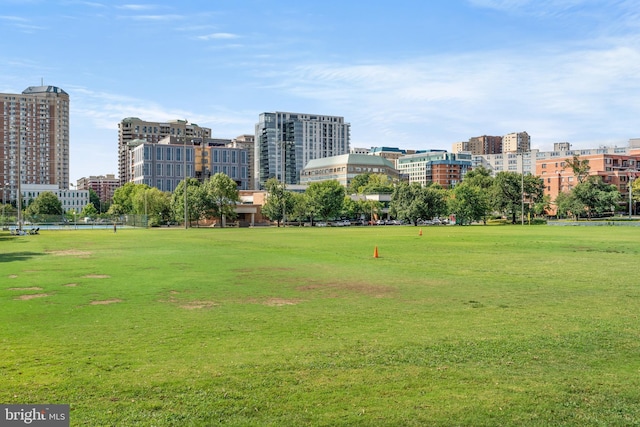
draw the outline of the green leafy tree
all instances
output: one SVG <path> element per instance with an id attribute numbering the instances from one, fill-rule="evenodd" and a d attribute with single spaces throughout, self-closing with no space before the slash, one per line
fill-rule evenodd
<path id="1" fill-rule="evenodd" d="M 491 172 L 483 166 L 479 166 L 479 167 L 468 172 L 466 174 L 463 181 L 468 185 L 474 186 L 480 188 L 484 190 L 488 190 L 492 187 L 494 179 L 491 175 Z"/>
<path id="2" fill-rule="evenodd" d="M 201 218 L 203 214 L 203 202 L 204 193 L 201 189 L 201 183 L 195 178 L 187 178 L 187 183 L 186 187 L 187 195 L 187 220 L 189 224 Z M 185 180 L 182 180 L 177 186 L 171 197 L 171 207 L 173 218 L 177 221 L 184 221 L 184 202 Z"/>
<path id="3" fill-rule="evenodd" d="M 365 215 L 365 218 L 369 218 L 369 221 L 373 221 L 375 218 L 379 217 L 383 210 L 384 206 L 380 201 L 371 199 L 361 199 L 363 200 L 358 200 L 358 204 L 360 213 Z"/>
<path id="4" fill-rule="evenodd" d="M 265 188 L 267 192 L 266 202 L 262 208 L 262 212 L 265 216 L 273 221 L 277 221 L 277 226 L 280 227 L 280 222 L 284 220 L 287 215 L 290 217 L 293 209 L 293 203 L 294 203 L 291 192 L 286 191 L 285 185 L 281 183 L 275 178 L 269 178 L 265 184 Z"/>
<path id="5" fill-rule="evenodd" d="M 171 193 L 162 191 L 155 187 L 144 186 L 140 191 L 136 191 L 133 196 L 133 205 L 135 213 L 141 215 L 147 215 L 149 225 L 154 226 L 158 226 L 166 223 L 171 220 L 172 216 L 171 201 Z"/>
<path id="6" fill-rule="evenodd" d="M 309 213 L 316 215 L 325 220 L 338 217 L 342 209 L 342 205 L 344 201 L 345 189 L 335 180 L 329 180 L 327 181 L 317 182 L 311 183 L 305 192 L 307 199 L 308 209 Z"/>
<path id="7" fill-rule="evenodd" d="M 498 211 L 506 215 L 511 217 L 513 225 L 516 223 L 516 215 L 521 214 L 526 215 L 529 210 L 533 208 L 535 204 L 541 202 L 544 194 L 544 186 L 543 182 L 539 177 L 531 175 L 524 175 L 514 172 L 503 172 L 498 173 L 494 180 L 490 195 L 493 201 L 493 207 Z M 523 213 L 523 206 L 525 210 Z"/>
<path id="8" fill-rule="evenodd" d="M 301 193 L 291 193 L 292 207 L 292 211 L 291 213 L 292 219 L 302 222 L 310 218 L 313 222 L 313 215 L 314 214 L 310 213 L 306 195 Z"/>
<path id="9" fill-rule="evenodd" d="M 224 173 L 217 173 L 204 182 L 203 188 L 205 192 L 205 197 L 211 202 L 207 206 L 211 208 L 209 212 L 215 217 L 219 217 L 221 221 L 221 226 L 224 226 L 224 218 L 235 219 L 237 215 L 235 209 L 238 202 L 240 201 L 238 187 L 237 183 Z"/>
<path id="10" fill-rule="evenodd" d="M 63 213 L 62 204 L 58 197 L 52 192 L 46 191 L 39 194 L 29 205 L 25 210 L 26 215 L 60 215 Z"/>
<path id="11" fill-rule="evenodd" d="M 503 171 L 498 173 L 495 178 L 492 188 L 491 194 L 493 202 L 493 207 L 498 211 L 512 218 L 512 223 L 516 224 L 516 216 L 521 210 L 523 197 L 522 182 L 521 183 L 522 175 L 514 172 L 507 172 Z"/>
<path id="12" fill-rule="evenodd" d="M 393 192 L 394 184 L 392 180 L 385 174 L 373 174 L 369 172 L 357 175 L 350 181 L 349 191 L 353 194 L 390 194 Z"/>
<path id="13" fill-rule="evenodd" d="M 564 218 L 569 216 L 573 216 L 577 221 L 581 213 L 585 211 L 585 207 L 583 203 L 578 200 L 575 196 L 573 192 L 560 192 L 556 197 L 555 201 L 556 209 L 556 213 L 560 218 Z"/>
<path id="14" fill-rule="evenodd" d="M 635 178 L 632 183 L 631 187 L 632 195 L 633 208 L 633 212 L 637 213 L 635 206 L 640 199 L 640 178 Z"/>
<path id="15" fill-rule="evenodd" d="M 483 220 L 486 224 L 486 216 L 489 209 L 489 201 L 485 191 L 478 186 L 468 184 L 465 180 L 455 187 L 451 192 L 451 196 L 448 200 L 449 212 L 456 214 L 456 223 L 462 225 L 470 224 L 471 222 Z"/>
<path id="16" fill-rule="evenodd" d="M 589 176 L 586 180 L 576 185 L 572 190 L 573 195 L 579 202 L 583 204 L 589 221 L 593 215 L 614 210 L 621 198 L 620 193 L 615 185 L 607 184 L 603 182 L 601 176 Z"/>
<path id="17" fill-rule="evenodd" d="M 580 159 L 578 155 L 574 155 L 571 159 L 566 161 L 565 165 L 565 169 L 570 168 L 578 181 L 580 183 L 584 182 L 586 178 L 589 174 L 590 169 L 589 160 L 587 159 Z"/>
<path id="18" fill-rule="evenodd" d="M 89 202 L 94 205 L 93 206 L 98 208 L 99 211 L 102 204 L 102 203 L 98 195 L 95 190 L 91 189 L 89 189 Z"/>
<path id="19" fill-rule="evenodd" d="M 136 184 L 129 182 L 115 190 L 112 204 L 111 208 L 115 214 L 134 214 L 133 199 L 133 194 L 144 184 Z"/>
<path id="20" fill-rule="evenodd" d="M 423 188 L 419 183 L 413 183 L 409 184 L 404 182 L 396 185 L 392 197 L 390 208 L 391 214 L 397 218 L 411 223 L 416 226 L 419 219 L 429 219 L 447 213 L 446 195 L 446 191 L 436 184 L 431 184 Z"/>
<path id="21" fill-rule="evenodd" d="M 93 204 L 94 203 L 88 203 L 88 204 L 84 206 L 80 215 L 82 217 L 96 218 L 98 211 Z"/>
<path id="22" fill-rule="evenodd" d="M 350 181 L 348 190 L 352 194 L 362 194 L 365 186 L 369 183 L 369 179 L 372 173 L 362 173 L 364 174 L 359 174 L 353 177 Z"/>
<path id="23" fill-rule="evenodd" d="M 539 216 L 546 215 L 551 209 L 551 199 L 550 195 L 543 195 L 541 199 L 533 205 L 533 212 L 535 216 Z"/>
<path id="24" fill-rule="evenodd" d="M 349 196 L 345 195 L 342 206 L 342 209 L 340 215 L 341 217 L 351 219 L 358 217 L 360 213 L 358 203 Z"/>
<path id="25" fill-rule="evenodd" d="M 361 194 L 391 194 L 394 188 L 394 184 L 390 178 L 386 175 L 382 174 L 373 174 L 369 176 L 369 180 L 365 186 L 361 188 Z"/>

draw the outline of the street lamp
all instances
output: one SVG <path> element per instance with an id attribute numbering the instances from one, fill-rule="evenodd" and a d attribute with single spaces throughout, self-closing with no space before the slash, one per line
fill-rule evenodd
<path id="1" fill-rule="evenodd" d="M 520 153 L 521 163 L 521 225 L 524 225 L 524 153 L 522 152 Z"/>
<path id="2" fill-rule="evenodd" d="M 148 214 L 147 197 L 147 193 L 148 189 L 145 188 L 144 193 L 144 201 L 145 219 L 145 228 L 148 228 L 148 222 L 149 224 L 148 218 Z"/>
<path id="3" fill-rule="evenodd" d="M 633 218 L 632 217 L 633 194 L 632 184 L 635 177 L 631 174 L 629 174 L 629 184 L 628 182 L 629 190 L 629 219 Z"/>
<path id="4" fill-rule="evenodd" d="M 77 229 L 76 212 L 76 208 L 72 209 L 72 210 L 74 217 L 74 228 Z M 77 188 L 73 183 L 69 183 L 70 188 L 71 187 L 75 187 Z M 74 199 L 75 201 L 75 198 Z"/>
<path id="5" fill-rule="evenodd" d="M 184 216 L 185 230 L 188 229 L 188 218 L 187 195 L 187 187 L 188 189 L 187 182 L 187 143 L 186 128 L 185 126 L 184 145 L 184 157 L 183 159 L 184 167 Z"/>
<path id="6" fill-rule="evenodd" d="M 3 202 L 2 209 L 2 226 L 4 229 L 5 223 L 5 216 L 6 198 L 5 193 L 6 187 L 2 187 L 2 204 Z"/>
<path id="7" fill-rule="evenodd" d="M 22 206 L 21 183 L 22 178 L 21 173 L 21 132 L 18 133 L 17 148 L 17 197 L 16 195 L 17 203 L 17 212 L 18 232 L 21 233 L 22 231 Z"/>

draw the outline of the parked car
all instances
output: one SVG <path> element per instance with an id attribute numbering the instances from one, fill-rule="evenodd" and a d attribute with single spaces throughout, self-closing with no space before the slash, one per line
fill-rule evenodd
<path id="1" fill-rule="evenodd" d="M 327 227 L 327 223 L 325 222 L 317 222 L 316 221 L 315 226 L 320 227 Z"/>

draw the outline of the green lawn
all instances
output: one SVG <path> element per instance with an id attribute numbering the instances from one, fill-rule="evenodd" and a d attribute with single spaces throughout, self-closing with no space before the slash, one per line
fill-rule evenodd
<path id="1" fill-rule="evenodd" d="M 640 425 L 640 285 L 636 270 L 640 249 L 640 227 L 428 227 L 390 227 L 355 228 L 184 229 L 45 231 L 36 236 L 0 236 L 0 403 L 70 403 L 72 426 L 339 425 L 388 426 L 441 426 Z"/>

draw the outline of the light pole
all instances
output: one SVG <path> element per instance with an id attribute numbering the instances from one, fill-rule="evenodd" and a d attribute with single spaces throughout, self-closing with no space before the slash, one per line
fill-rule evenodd
<path id="1" fill-rule="evenodd" d="M 78 230 L 77 229 L 76 210 L 77 208 L 72 209 L 72 210 L 74 217 L 74 229 Z M 73 187 L 74 187 L 78 188 L 72 183 L 69 183 L 70 188 Z M 72 190 L 70 189 L 71 190 L 69 191 L 74 191 Z M 74 200 L 76 199 L 74 198 L 73 198 Z"/>
<path id="2" fill-rule="evenodd" d="M 5 213 L 6 201 L 6 197 L 5 193 L 6 187 L 2 187 L 2 204 L 3 202 L 2 209 L 2 225 L 3 229 L 5 225 Z"/>
<path id="3" fill-rule="evenodd" d="M 522 152 L 520 153 L 521 163 L 521 225 L 524 225 L 524 153 Z"/>
<path id="4" fill-rule="evenodd" d="M 16 197 L 17 203 L 17 212 L 18 232 L 21 233 L 22 231 L 22 207 L 21 184 L 22 177 L 21 174 L 21 137 L 22 133 L 18 131 L 17 148 L 17 193 Z"/>
<path id="5" fill-rule="evenodd" d="M 145 223 L 146 227 L 144 228 L 148 228 L 148 216 L 147 197 L 147 193 L 148 189 L 145 188 L 144 193 L 144 200 L 145 218 Z"/>
<path id="6" fill-rule="evenodd" d="M 183 158 L 184 164 L 184 214 L 185 230 L 188 229 L 188 219 L 187 196 L 187 187 L 188 189 L 187 182 L 187 145 L 186 128 L 185 126 L 184 145 L 184 160 Z"/>
<path id="7" fill-rule="evenodd" d="M 634 176 L 631 174 L 629 174 L 629 219 L 633 218 L 632 217 L 633 193 L 632 185 Z"/>

